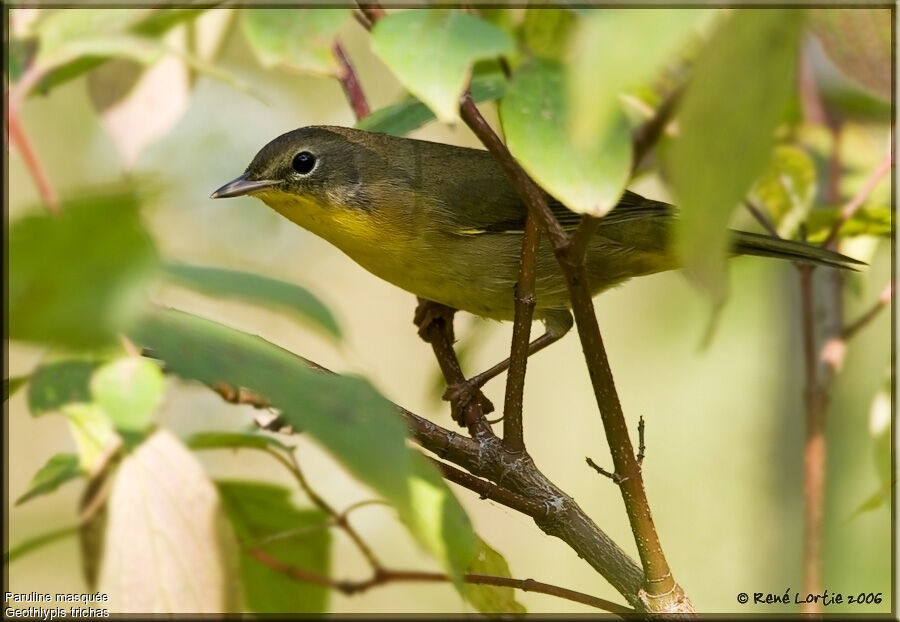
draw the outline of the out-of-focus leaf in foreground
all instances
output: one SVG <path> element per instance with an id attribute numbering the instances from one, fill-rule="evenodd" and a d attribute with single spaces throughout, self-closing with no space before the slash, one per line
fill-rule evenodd
<path id="1" fill-rule="evenodd" d="M 435 115 L 430 108 L 415 97 L 409 96 L 398 102 L 375 111 L 355 124 L 357 128 L 400 136 L 404 135 L 435 119 Z M 473 71 L 470 90 L 473 101 L 477 103 L 499 99 L 505 93 L 507 80 L 499 68 L 492 64 L 480 72 L 478 64 Z"/>
<path id="2" fill-rule="evenodd" d="M 153 244 L 140 223 L 137 197 L 132 191 L 70 199 L 62 203 L 60 215 L 40 214 L 27 216 L 10 224 L 8 233 L 9 273 L 8 300 L 9 338 L 79 348 L 103 345 L 111 342 L 143 305 L 148 286 L 157 268 L 157 258 Z"/>
<path id="3" fill-rule="evenodd" d="M 27 397 L 30 412 L 34 416 L 57 411 L 66 404 L 91 401 L 89 383 L 91 376 L 99 364 L 95 361 L 80 359 L 65 359 L 41 364 L 34 373 L 28 389 Z"/>
<path id="4" fill-rule="evenodd" d="M 513 51 L 513 40 L 506 32 L 483 20 L 457 10 L 437 9 L 415 9 L 390 14 L 377 22 L 372 32 L 372 49 L 381 58 L 410 92 L 430 107 L 440 121 L 456 120 L 459 101 L 468 80 L 471 65 L 476 61 L 494 57 Z"/>
<path id="5" fill-rule="evenodd" d="M 29 381 L 29 376 L 15 376 L 17 377 L 3 378 L 3 401 L 5 402 Z"/>
<path id="6" fill-rule="evenodd" d="M 331 536 L 326 526 L 329 516 L 318 509 L 298 509 L 291 503 L 289 489 L 262 483 L 237 481 L 218 481 L 217 485 L 222 504 L 241 546 L 240 570 L 245 609 L 258 613 L 318 613 L 328 610 L 329 588 L 310 583 L 298 582 L 252 557 L 246 549 L 258 549 L 271 555 L 283 563 L 325 576 L 330 576 Z"/>
<path id="7" fill-rule="evenodd" d="M 336 320 L 326 305 L 308 290 L 298 285 L 252 273 L 207 266 L 180 264 L 169 264 L 165 266 L 165 275 L 176 283 L 213 296 L 235 298 L 259 304 L 268 308 L 274 307 L 306 321 L 313 327 L 334 338 L 341 338 L 341 332 Z"/>
<path id="8" fill-rule="evenodd" d="M 794 83 L 794 71 L 802 19 L 799 10 L 735 10 L 715 33 L 699 59 L 678 116 L 679 134 L 667 151 L 666 166 L 682 214 L 676 223 L 675 246 L 686 273 L 711 296 L 717 306 L 724 300 L 726 291 L 726 261 L 730 236 L 727 228 L 730 217 L 770 158 L 774 132 Z"/>
<path id="9" fill-rule="evenodd" d="M 629 177 L 632 151 L 629 127 L 624 114 L 619 110 L 604 137 L 582 148 L 574 144 L 568 131 L 568 106 L 563 65 L 554 61 L 537 59 L 517 69 L 500 107 L 502 123 L 510 150 L 534 180 L 573 211 L 600 217 L 614 207 L 620 198 Z"/>
<path id="10" fill-rule="evenodd" d="M 515 599 L 515 592 L 513 588 L 470 584 L 466 584 L 463 593 L 464 597 L 479 611 L 486 614 L 522 614 L 527 613 L 525 607 Z M 476 556 L 469 569 L 469 573 L 508 577 L 512 576 L 510 569 L 504 557 L 479 537 Z"/>
<path id="11" fill-rule="evenodd" d="M 644 85 L 657 76 L 664 65 L 675 58 L 678 51 L 695 32 L 694 28 L 704 11 L 683 9 L 622 9 L 599 11 L 580 21 L 575 34 L 567 78 L 571 104 L 569 123 L 572 139 L 580 145 L 588 145 L 603 138 L 609 130 L 611 124 L 617 122 L 617 113 L 620 107 L 620 94 L 629 89 Z"/>
<path id="12" fill-rule="evenodd" d="M 329 75 L 337 75 L 338 66 L 332 52 L 333 42 L 339 28 L 350 16 L 350 9 L 309 9 L 301 8 L 267 9 L 243 9 L 242 23 L 245 36 L 263 67 L 282 66 L 291 70 Z"/>
<path id="13" fill-rule="evenodd" d="M 90 385 L 91 393 L 94 400 L 108 415 L 116 429 L 123 432 L 133 432 L 138 433 L 146 431 L 154 420 L 154 414 L 164 394 L 164 380 L 162 372 L 156 363 L 147 359 L 135 356 L 126 356 L 113 361 L 101 367 L 93 374 Z"/>
<path id="14" fill-rule="evenodd" d="M 107 523 L 98 583 L 99 591 L 109 595 L 110 608 L 118 613 L 200 613 L 219 614 L 237 610 L 237 544 L 222 508 L 216 489 L 195 457 L 167 430 L 158 430 L 124 459 L 116 472 L 107 503 Z"/>
<path id="15" fill-rule="evenodd" d="M 475 537 L 465 513 L 436 471 L 405 445 L 406 429 L 394 407 L 363 379 L 327 374 L 311 370 L 302 359 L 259 338 L 181 312 L 162 310 L 147 313 L 129 334 L 135 342 L 151 348 L 172 373 L 209 384 L 221 382 L 255 391 L 269 400 L 287 422 L 313 437 L 356 477 L 370 486 L 394 506 L 417 540 L 441 561 L 452 576 L 458 579 L 465 570 L 475 552 Z"/>
<path id="16" fill-rule="evenodd" d="M 53 492 L 61 485 L 84 474 L 80 467 L 79 458 L 76 454 L 63 453 L 52 456 L 47 462 L 34 476 L 26 492 L 19 497 L 15 503 L 19 505 L 35 497 Z"/>
<path id="17" fill-rule="evenodd" d="M 809 10 L 809 28 L 821 42 L 830 59 L 837 65 L 848 78 L 868 91 L 886 100 L 890 100 L 892 95 L 892 28 L 893 16 L 890 8 L 819 8 Z"/>
<path id="18" fill-rule="evenodd" d="M 814 163 L 808 154 L 800 148 L 788 145 L 780 145 L 774 150 L 772 159 L 763 174 L 756 182 L 751 191 L 751 198 L 766 210 L 781 237 L 792 238 L 809 213 L 816 193 L 816 172 Z"/>

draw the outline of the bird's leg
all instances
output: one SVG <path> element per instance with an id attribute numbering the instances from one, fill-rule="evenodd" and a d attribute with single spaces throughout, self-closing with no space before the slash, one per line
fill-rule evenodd
<path id="1" fill-rule="evenodd" d="M 510 364 L 510 359 L 508 358 L 486 370 L 460 383 L 450 384 L 443 395 L 443 399 L 456 403 L 465 404 L 474 398 L 477 392 L 480 396 L 480 388 L 489 381 L 507 370 Z M 545 325 L 545 333 L 529 343 L 527 356 L 530 356 L 562 338 L 573 327 L 573 319 L 571 313 L 564 309 L 555 309 L 545 313 L 544 321 Z"/>
<path id="2" fill-rule="evenodd" d="M 466 380 L 452 346 L 454 340 L 453 321 L 456 309 L 437 303 L 419 298 L 419 303 L 416 309 L 414 323 L 418 326 L 420 337 L 431 345 L 446 381 L 450 386 L 466 384 Z M 462 426 L 468 426 L 474 437 L 480 434 L 492 434 L 483 414 L 494 411 L 493 404 L 476 388 L 463 402 L 451 399 L 451 414 L 454 420 Z"/>

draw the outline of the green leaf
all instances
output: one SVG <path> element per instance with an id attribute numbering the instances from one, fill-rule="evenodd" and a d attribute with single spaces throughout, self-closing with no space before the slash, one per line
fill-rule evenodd
<path id="1" fill-rule="evenodd" d="M 892 82 L 893 73 L 892 68 L 892 12 L 890 8 L 865 8 L 855 7 L 851 9 L 823 8 L 809 10 L 809 28 L 821 42 L 827 55 L 848 78 L 871 93 L 889 102 L 893 93 Z"/>
<path id="2" fill-rule="evenodd" d="M 581 145 L 588 145 L 606 136 L 611 123 L 616 123 L 621 108 L 620 95 L 627 90 L 647 85 L 658 76 L 664 66 L 676 59 L 679 51 L 695 32 L 695 26 L 705 11 L 682 9 L 620 9 L 594 12 L 590 18 L 581 20 L 574 37 L 571 61 L 568 65 L 568 87 L 572 105 L 569 126 L 572 139 Z"/>
<path id="3" fill-rule="evenodd" d="M 27 491 L 16 500 L 15 504 L 19 505 L 35 497 L 53 492 L 61 485 L 84 474 L 80 466 L 79 457 L 75 454 L 62 453 L 54 455 L 33 477 Z"/>
<path id="4" fill-rule="evenodd" d="M 4 554 L 4 563 L 9 564 L 25 555 L 29 553 L 66 537 L 77 535 L 79 531 L 79 526 L 75 525 L 56 530 L 36 536 L 18 544 Z"/>
<path id="5" fill-rule="evenodd" d="M 617 203 L 629 178 L 631 163 L 631 140 L 627 120 L 620 110 L 604 138 L 582 148 L 573 144 L 567 131 L 569 121 L 563 67 L 559 63 L 545 60 L 536 60 L 518 68 L 501 103 L 500 110 L 503 127 L 510 150 L 533 179 L 571 210 L 599 217 L 611 210 Z"/>
<path id="6" fill-rule="evenodd" d="M 490 58 L 513 51 L 514 45 L 510 36 L 502 30 L 483 20 L 457 10 L 435 9 L 415 9 L 390 14 L 375 25 L 372 32 L 372 49 L 390 68 L 405 87 L 432 110 L 440 121 L 456 120 L 460 97 L 466 86 L 471 65 L 478 60 Z"/>
<path id="7" fill-rule="evenodd" d="M 86 473 L 93 473 L 113 446 L 121 442 L 119 437 L 116 433 L 112 422 L 109 416 L 99 405 L 92 403 L 71 403 L 62 407 L 61 412 L 67 417 L 70 430 L 75 440 L 78 449 L 79 467 Z"/>
<path id="8" fill-rule="evenodd" d="M 102 562 L 99 566 L 97 590 L 109 595 L 110 613 L 142 612 L 156 614 L 193 612 L 219 615 L 240 610 L 237 542 L 222 507 L 216 488 L 195 456 L 168 431 L 161 428 L 122 459 L 114 478 L 106 505 L 107 513 Z"/>
<path id="9" fill-rule="evenodd" d="M 562 60 L 567 50 L 571 32 L 576 22 L 576 15 L 568 9 L 541 8 L 537 10 L 525 10 L 525 18 L 521 28 L 521 38 L 532 53 L 541 57 L 557 60 Z"/>
<path id="10" fill-rule="evenodd" d="M 76 198 L 64 201 L 59 215 L 40 214 L 25 217 L 11 224 L 8 233 L 9 272 L 8 297 L 9 338 L 81 348 L 110 344 L 143 303 L 157 265 L 156 253 L 152 242 L 140 224 L 137 195 L 129 191 Z"/>
<path id="11" fill-rule="evenodd" d="M 341 337 L 341 331 L 334 317 L 326 305 L 308 290 L 298 285 L 251 273 L 212 267 L 182 264 L 166 264 L 165 275 L 177 283 L 190 288 L 213 296 L 235 298 L 276 308 L 308 322 L 315 328 L 336 339 Z"/>
<path id="12" fill-rule="evenodd" d="M 262 65 L 268 68 L 278 65 L 297 71 L 331 75 L 337 75 L 339 67 L 332 52 L 333 43 L 337 32 L 352 12 L 347 9 L 244 9 L 243 14 L 243 30 L 247 40 Z"/>
<path id="13" fill-rule="evenodd" d="M 728 226 L 730 217 L 770 158 L 774 132 L 794 83 L 794 74 L 802 14 L 795 10 L 735 10 L 714 35 L 698 61 L 692 81 L 683 99 L 679 116 L 679 134 L 667 151 L 667 168 L 681 213 L 675 227 L 675 248 L 687 274 L 711 294 L 717 307 L 724 300 L 726 287 L 726 260 L 730 237 Z"/>
<path id="14" fill-rule="evenodd" d="M 4 378 L 3 383 L 3 401 L 5 402 L 30 380 L 30 376 L 16 376 L 18 377 Z"/>
<path id="15" fill-rule="evenodd" d="M 751 199 L 765 208 L 781 237 L 791 238 L 797 231 L 800 224 L 806 220 L 816 194 L 816 172 L 814 163 L 808 154 L 800 148 L 788 145 L 782 145 L 775 148 L 772 158 L 768 166 L 751 190 Z"/>
<path id="16" fill-rule="evenodd" d="M 359 129 L 384 133 L 398 136 L 402 136 L 418 128 L 435 119 L 434 113 L 424 104 L 414 97 L 410 96 L 395 104 L 390 105 L 375 111 L 358 122 L 355 127 Z M 499 99 L 505 93 L 507 80 L 501 70 L 495 69 L 480 73 L 477 65 L 472 76 L 470 92 L 473 102 L 478 103 Z"/>
<path id="17" fill-rule="evenodd" d="M 331 565 L 331 536 L 328 530 L 320 527 L 330 518 L 326 513 L 316 509 L 300 510 L 291 503 L 289 489 L 257 482 L 219 481 L 217 487 L 223 507 L 242 546 L 263 550 L 283 563 L 328 577 Z M 244 550 L 240 556 L 241 579 L 246 609 L 258 613 L 321 613 L 328 609 L 329 589 L 312 583 L 299 582 L 263 564 Z"/>
<path id="18" fill-rule="evenodd" d="M 97 362 L 80 359 L 65 360 L 43 364 L 34 372 L 28 390 L 27 398 L 30 411 L 33 416 L 57 411 L 66 404 L 89 402 L 91 398 L 89 388 L 90 377 L 98 366 Z"/>
<path id="19" fill-rule="evenodd" d="M 270 436 L 251 432 L 201 432 L 191 436 L 184 441 L 188 447 L 195 450 L 210 449 L 222 449 L 226 448 L 235 449 L 243 448 L 264 449 L 275 449 L 287 452 L 292 452 L 293 448 Z"/>
<path id="20" fill-rule="evenodd" d="M 129 333 L 134 342 L 150 347 L 174 374 L 209 384 L 223 382 L 249 389 L 266 397 L 287 422 L 316 439 L 356 477 L 371 487 L 398 509 L 398 513 L 419 541 L 442 561 L 451 575 L 459 578 L 474 553 L 474 535 L 465 513 L 434 468 L 405 445 L 405 425 L 395 410 L 369 383 L 361 379 L 327 374 L 311 370 L 302 359 L 263 340 L 187 314 L 170 310 L 157 310 L 148 313 Z"/>
<path id="21" fill-rule="evenodd" d="M 890 207 L 882 206 L 860 208 L 842 227 L 839 234 L 839 239 L 843 239 L 860 236 L 870 236 L 891 237 L 892 231 L 893 212 Z M 820 243 L 825 240 L 832 226 L 840 216 L 843 208 L 830 207 L 828 208 L 817 208 L 810 211 L 807 221 L 808 241 L 812 243 Z"/>
<path id="22" fill-rule="evenodd" d="M 174 9 L 162 8 L 149 11 L 145 10 L 139 15 L 140 19 L 128 21 L 123 20 L 122 27 L 129 27 L 128 33 L 147 38 L 158 38 L 176 25 L 194 19 L 208 9 Z M 39 88 L 33 89 L 30 93 L 45 92 L 81 75 L 105 63 L 111 57 L 105 56 L 89 56 L 78 58 L 54 69 L 40 81 Z M 83 36 L 91 36 L 90 27 Z M 76 11 L 68 10 L 70 14 Z M 90 10 L 80 10 L 84 12 Z"/>
<path id="23" fill-rule="evenodd" d="M 462 595 L 479 611 L 486 614 L 526 614 L 526 608 L 515 599 L 515 592 L 513 588 L 470 584 L 466 584 Z M 510 569 L 504 557 L 479 537 L 476 556 L 469 568 L 469 573 L 507 577 L 511 577 Z"/>
<path id="24" fill-rule="evenodd" d="M 164 380 L 162 372 L 157 364 L 147 359 L 134 356 L 128 356 L 113 361 L 101 367 L 94 373 L 90 383 L 90 389 L 94 400 L 110 418 L 114 427 L 121 432 L 145 432 L 153 422 L 155 412 L 163 396 L 164 390 Z"/>

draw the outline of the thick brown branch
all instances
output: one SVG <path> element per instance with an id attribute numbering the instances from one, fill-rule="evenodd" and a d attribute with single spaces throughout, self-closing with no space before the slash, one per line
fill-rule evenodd
<path id="1" fill-rule="evenodd" d="M 446 574 L 424 571 L 384 570 L 377 572 L 371 579 L 360 581 L 346 581 L 338 580 L 295 566 L 284 563 L 260 549 L 245 549 L 247 553 L 265 565 L 300 582 L 312 583 L 336 590 L 348 595 L 361 593 L 373 588 L 396 582 L 449 582 L 450 578 Z M 636 612 L 617 603 L 565 588 L 529 579 L 516 579 L 500 576 L 469 573 L 463 576 L 463 581 L 470 584 L 506 587 L 545 594 L 580 603 L 616 614 L 630 614 Z"/>
<path id="2" fill-rule="evenodd" d="M 550 508 L 537 502 L 470 474 L 438 460 L 429 459 L 436 466 L 444 478 L 476 493 L 483 499 L 489 499 L 516 510 L 533 518 L 540 519 L 547 518 L 550 512 Z"/>
<path id="3" fill-rule="evenodd" d="M 612 455 L 615 472 L 622 478 L 620 487 L 645 574 L 644 592 L 645 606 L 651 611 L 694 611 L 672 576 L 652 520 L 639 465 L 634 453 L 595 315 L 582 249 L 578 248 L 570 255 L 572 242 L 548 207 L 544 194 L 516 162 L 508 150 L 477 109 L 467 94 L 462 99 L 460 109 L 462 118 L 493 155 L 509 178 L 531 213 L 536 216 L 549 235 L 568 286 L 570 299 L 584 354 Z"/>
<path id="4" fill-rule="evenodd" d="M 369 115 L 370 109 L 353 66 L 346 55 L 340 43 L 336 39 L 333 48 L 333 52 L 340 65 L 340 73 L 338 77 L 347 98 L 354 112 L 357 122 Z"/>

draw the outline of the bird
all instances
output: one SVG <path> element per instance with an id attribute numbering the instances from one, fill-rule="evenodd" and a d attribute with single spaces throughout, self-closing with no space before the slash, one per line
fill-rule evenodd
<path id="1" fill-rule="evenodd" d="M 273 139 L 259 151 L 242 174 L 213 192 L 212 199 L 252 195 L 286 218 L 326 240 L 371 273 L 423 299 L 494 320 L 513 320 L 515 311 L 514 300 L 527 207 L 492 155 L 487 151 L 343 127 L 319 125 L 295 129 Z M 585 261 L 592 296 L 633 278 L 678 268 L 680 264 L 669 243 L 676 211 L 673 206 L 626 190 L 617 205 L 601 219 L 588 245 Z M 529 347 L 529 355 L 562 337 L 573 325 L 567 286 L 548 239 L 542 235 L 536 258 L 534 318 L 544 321 L 546 332 Z M 826 249 L 784 239 L 742 231 L 732 231 L 731 246 L 733 255 L 755 255 L 848 269 L 861 262 Z M 582 217 L 551 196 L 548 205 L 564 229 L 573 231 Z M 492 377 L 505 369 L 504 362 L 494 367 Z"/>

